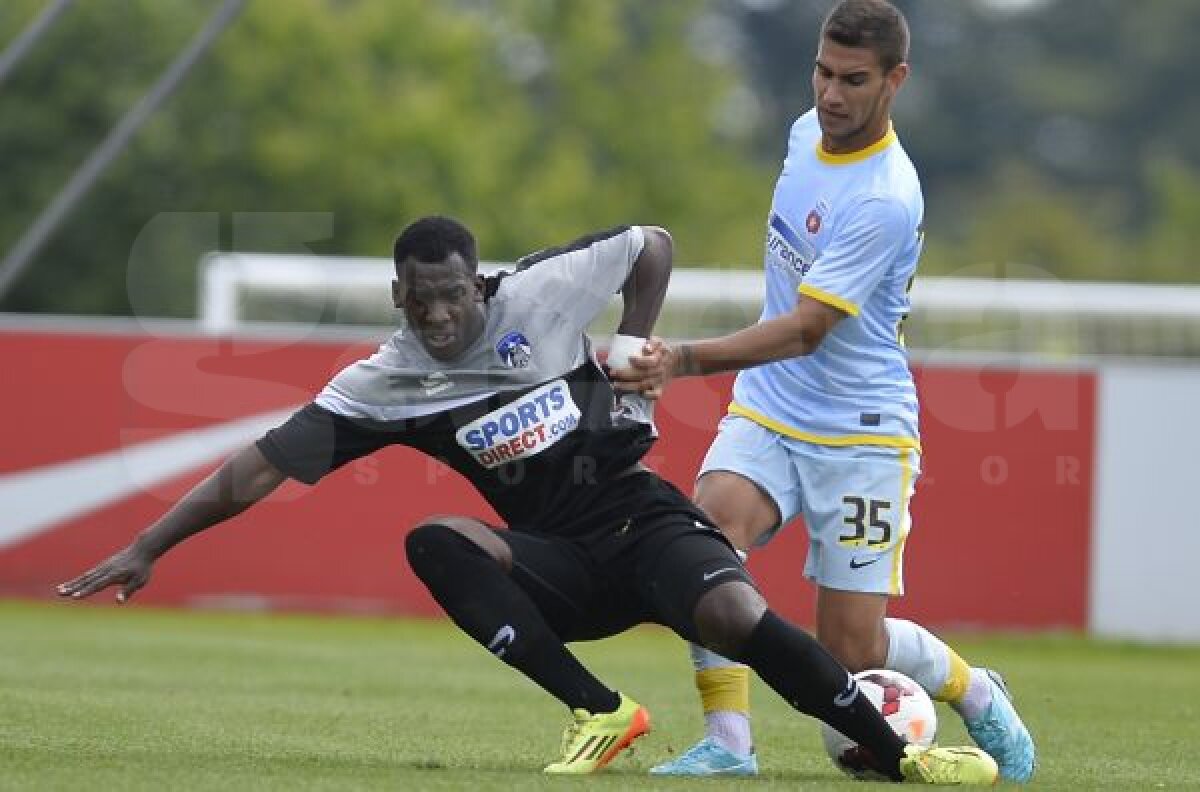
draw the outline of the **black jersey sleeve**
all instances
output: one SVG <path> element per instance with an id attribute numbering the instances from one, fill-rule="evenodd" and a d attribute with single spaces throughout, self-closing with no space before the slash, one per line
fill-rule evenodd
<path id="1" fill-rule="evenodd" d="M 257 446 L 269 462 L 287 476 L 307 484 L 314 484 L 327 474 L 353 460 L 367 455 L 397 441 L 396 433 L 370 429 L 362 426 L 349 419 L 310 403 L 291 416 L 285 423 L 269 431 L 257 441 Z"/>

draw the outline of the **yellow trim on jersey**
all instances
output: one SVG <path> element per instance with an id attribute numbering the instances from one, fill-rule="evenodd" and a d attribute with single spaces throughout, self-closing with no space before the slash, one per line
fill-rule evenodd
<path id="1" fill-rule="evenodd" d="M 731 402 L 727 409 L 728 414 L 738 415 L 753 421 L 779 434 L 799 440 L 819 445 L 842 447 L 865 445 L 920 450 L 920 443 L 916 438 L 901 436 L 875 435 L 863 434 L 833 436 L 819 435 L 799 430 L 772 419 L 735 402 Z"/>
<path id="2" fill-rule="evenodd" d="M 801 284 L 798 288 L 798 293 L 812 298 L 827 305 L 834 307 L 848 315 L 857 317 L 860 313 L 860 309 L 858 305 L 843 298 L 807 284 Z"/>
<path id="3" fill-rule="evenodd" d="M 901 449 L 899 453 L 899 459 L 901 467 L 901 490 L 898 514 L 900 519 L 900 535 L 893 550 L 889 590 L 892 596 L 897 596 L 901 595 L 900 584 L 903 551 L 910 530 L 910 518 L 908 510 L 910 489 L 912 485 L 913 469 L 911 458 L 912 451 L 908 449 Z"/>
<path id="4" fill-rule="evenodd" d="M 897 136 L 890 120 L 887 133 L 878 141 L 860 150 L 843 154 L 836 154 L 826 151 L 819 140 L 816 147 L 816 155 L 821 162 L 832 165 L 845 165 L 857 163 L 882 151 L 893 143 L 897 141 Z"/>

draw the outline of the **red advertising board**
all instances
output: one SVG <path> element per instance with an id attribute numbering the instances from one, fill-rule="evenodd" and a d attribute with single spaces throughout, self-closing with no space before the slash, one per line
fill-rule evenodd
<path id="1" fill-rule="evenodd" d="M 94 473 L 153 447 L 159 441 L 304 404 L 340 367 L 372 351 L 363 344 L 0 331 L 0 351 L 9 371 L 0 401 L 8 418 L 0 448 L 0 504 L 11 527 L 0 529 L 0 595 L 51 597 L 54 583 L 71 576 L 128 541 L 214 466 L 227 451 L 178 472 L 140 478 L 96 503 L 83 496 L 95 489 Z M 1096 393 L 1093 373 L 970 366 L 919 367 L 925 468 L 914 504 L 914 528 L 905 552 L 907 595 L 893 610 L 928 624 L 993 628 L 1082 628 L 1085 622 Z M 400 447 L 350 464 L 312 489 L 290 482 L 251 511 L 183 545 L 157 566 L 153 582 L 138 598 L 145 603 L 435 615 L 437 610 L 403 560 L 403 536 L 415 522 L 435 512 L 495 516 L 458 474 Z M 728 400 L 730 376 L 675 382 L 658 410 L 661 439 L 647 460 L 687 491 Z M 801 573 L 807 545 L 802 524 L 796 523 L 752 556 L 751 567 L 772 604 L 787 616 L 809 623 L 813 596 Z"/>

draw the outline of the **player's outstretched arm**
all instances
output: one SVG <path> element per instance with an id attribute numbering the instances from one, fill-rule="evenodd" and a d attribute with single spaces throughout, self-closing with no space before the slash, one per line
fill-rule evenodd
<path id="1" fill-rule="evenodd" d="M 703 375 L 726 371 L 736 371 L 779 360 L 807 355 L 815 351 L 833 326 L 846 315 L 839 309 L 803 295 L 790 313 L 722 337 L 675 344 L 666 344 L 657 339 L 650 339 L 640 356 L 631 356 L 628 367 L 613 370 L 610 375 L 617 390 L 623 392 L 637 392 L 652 397 L 660 395 L 667 382 L 675 377 Z"/>
<path id="2" fill-rule="evenodd" d="M 59 595 L 77 599 L 89 596 L 110 586 L 120 586 L 116 596 L 117 603 L 123 603 L 148 582 L 154 562 L 171 548 L 188 537 L 237 515 L 272 492 L 286 477 L 262 455 L 257 446 L 252 444 L 233 455 L 217 470 L 193 488 L 156 522 L 145 530 L 129 545 L 75 579 L 60 584 L 57 588 Z"/>
<path id="3" fill-rule="evenodd" d="M 841 310 L 801 294 L 794 309 L 789 313 L 722 337 L 673 345 L 667 355 L 669 376 L 703 375 L 725 371 L 736 371 L 780 360 L 808 355 L 815 351 L 835 324 L 847 315 Z"/>

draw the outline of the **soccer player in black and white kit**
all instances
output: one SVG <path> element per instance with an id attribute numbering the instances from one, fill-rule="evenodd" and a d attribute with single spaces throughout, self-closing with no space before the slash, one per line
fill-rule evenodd
<path id="1" fill-rule="evenodd" d="M 618 289 L 625 299 L 619 334 L 648 337 L 665 294 L 671 263 L 671 237 L 658 227 L 623 227 L 529 256 L 510 275 L 479 277 L 475 241 L 467 228 L 448 218 L 427 217 L 410 224 L 395 241 L 393 297 L 408 322 L 372 356 L 347 367 L 290 419 L 229 459 L 123 550 L 58 589 L 63 596 L 80 598 L 117 584 L 120 603 L 147 583 L 153 563 L 175 544 L 248 508 L 289 477 L 310 484 L 346 463 L 393 444 L 410 446 L 442 461 L 468 478 L 509 526 L 502 531 L 469 517 L 435 516 L 414 527 L 406 541 L 409 564 L 456 624 L 499 659 L 523 673 L 573 711 L 560 759 L 544 769 L 551 773 L 587 773 L 599 769 L 650 728 L 647 711 L 627 696 L 608 688 L 577 661 L 564 643 L 612 636 L 645 621 L 666 625 L 682 636 L 749 665 L 797 710 L 820 718 L 866 747 L 880 772 L 897 780 L 937 783 L 993 782 L 997 766 L 974 748 L 920 749 L 905 744 L 859 690 L 852 676 L 810 636 L 771 613 L 729 543 L 686 496 L 638 462 L 656 437 L 645 403 L 638 397 L 617 398 L 583 331 Z"/>

